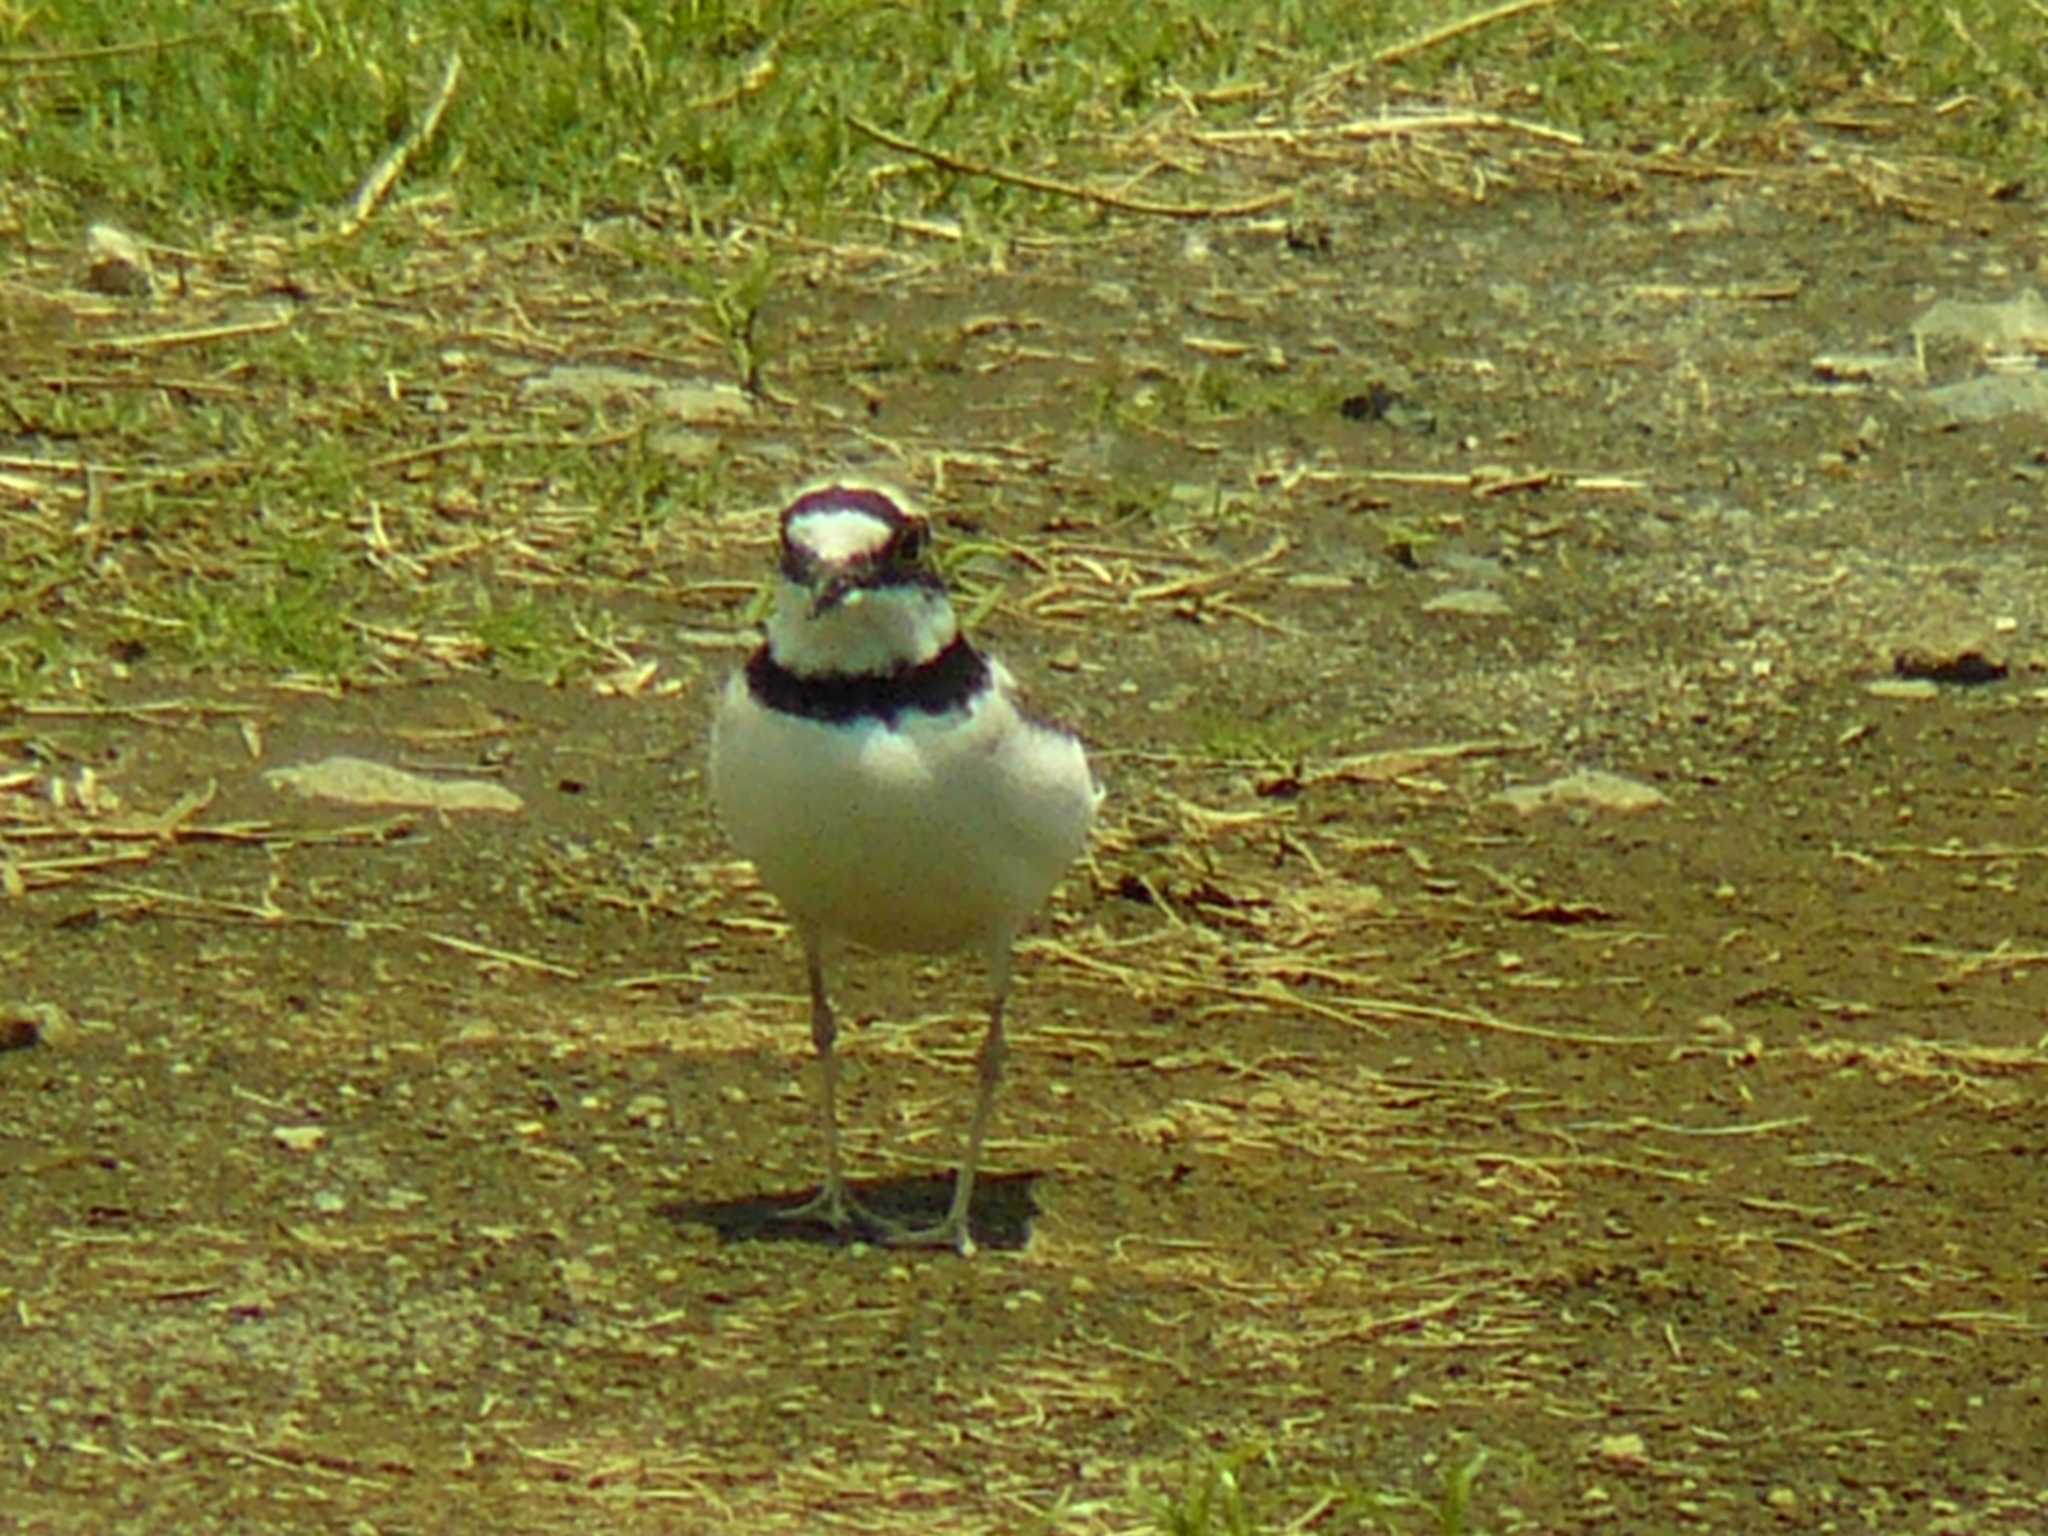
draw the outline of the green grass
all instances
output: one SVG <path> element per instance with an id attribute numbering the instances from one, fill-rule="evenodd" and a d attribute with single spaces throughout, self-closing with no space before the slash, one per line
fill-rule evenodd
<path id="1" fill-rule="evenodd" d="M 231 666 L 253 665 L 268 673 L 307 674 L 329 680 L 355 672 L 361 657 L 358 636 L 346 625 L 347 599 L 330 576 L 315 572 L 285 572 L 218 585 L 194 582 L 174 599 L 171 618 L 182 629 L 184 642 L 196 661 Z"/>
<path id="2" fill-rule="evenodd" d="M 654 203 L 722 224 L 735 213 L 835 219 L 862 202 L 864 168 L 880 157 L 844 120 L 853 112 L 924 135 L 1010 154 L 1110 127 L 1116 111 L 1145 109 L 1172 78 L 1223 79 L 1272 28 L 1240 21 L 1230 5 L 1144 12 L 1119 28 L 1102 29 L 1085 12 L 1022 6 L 1012 20 L 997 5 L 884 7 L 867 3 L 721 5 L 493 3 L 398 7 L 362 0 L 320 0 L 271 10 L 81 2 L 18 16 L 9 45 L 15 57 L 73 56 L 18 88 L 13 114 L 38 147 L 0 155 L 0 167 L 62 183 L 91 200 L 132 210 L 288 215 L 337 205 L 430 94 L 448 54 L 459 52 L 466 66 L 451 116 L 418 174 L 454 186 L 463 206 L 486 218 L 574 219 Z M 934 191 L 928 186 L 895 201 L 906 209 Z M 1015 193 L 981 188 L 998 205 Z"/>
<path id="3" fill-rule="evenodd" d="M 1479 1477 L 1490 1456 L 1484 1448 L 1473 1448 L 1443 1470 L 1441 1489 L 1432 1497 L 1345 1485 L 1295 1486 L 1287 1477 L 1285 1466 L 1272 1446 L 1254 1445 L 1200 1459 L 1187 1470 L 1178 1494 L 1139 1496 L 1160 1536 L 1277 1536 L 1283 1532 L 1313 1529 L 1321 1532 L 1388 1533 L 1430 1532 L 1434 1536 L 1469 1536 L 1473 1531 L 1473 1502 Z"/>
<path id="4" fill-rule="evenodd" d="M 1534 13 L 1373 68 L 1372 53 L 1442 23 L 1448 11 L 1432 0 L 1370 5 L 1189 0 L 1106 13 L 1084 6 L 769 0 L 730 4 L 632 0 L 562 5 L 509 0 L 394 6 L 379 0 L 310 0 L 265 9 L 154 0 L 72 0 L 72 4 L 0 8 L 7 133 L 0 136 L 0 176 L 69 193 L 49 208 L 172 217 L 194 228 L 221 216 L 292 218 L 337 207 L 427 101 L 451 52 L 465 64 L 447 121 L 407 176 L 412 189 L 443 188 L 466 219 L 565 221 L 656 206 L 708 227 L 779 219 L 826 231 L 884 214 L 964 216 L 996 229 L 1094 217 L 1032 193 L 938 170 L 875 177 L 896 159 L 848 126 L 849 113 L 956 152 L 1020 167 L 1085 175 L 1111 136 L 1177 111 L 1183 95 L 1268 86 L 1267 103 L 1349 61 L 1369 87 L 1452 92 L 1507 85 L 1529 115 L 1615 142 L 1710 144 L 1767 135 L 1778 120 L 1844 98 L 1965 103 L 1932 127 L 1937 145 L 2017 170 L 2042 164 L 2048 84 L 2048 17 L 2005 0 L 1961 0 L 1953 7 L 1842 0 L 1757 0 L 1735 5 L 1597 0 Z M 1207 107 L 1204 125 L 1225 127 L 1256 109 L 1252 100 Z"/>
<path id="5" fill-rule="evenodd" d="M 1198 752 L 1219 762 L 1257 765 L 1276 770 L 1297 769 L 1314 758 L 1331 755 L 1353 731 L 1351 724 L 1311 725 L 1291 716 L 1280 720 L 1253 719 L 1220 705 L 1190 707 L 1185 718 L 1186 737 Z"/>
<path id="6" fill-rule="evenodd" d="M 525 595 L 507 601 L 479 591 L 470 628 L 485 648 L 490 662 L 504 675 L 547 682 L 559 682 L 570 672 L 582 653 L 582 641 L 588 630 L 579 633 L 579 621 L 568 605 Z"/>

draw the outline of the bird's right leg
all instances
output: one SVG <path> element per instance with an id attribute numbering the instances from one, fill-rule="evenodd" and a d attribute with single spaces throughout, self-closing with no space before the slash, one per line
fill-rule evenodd
<path id="1" fill-rule="evenodd" d="M 826 1140 L 826 1179 L 815 1197 L 799 1205 L 775 1214 L 786 1219 L 817 1219 L 837 1230 L 844 1230 L 857 1215 L 866 1216 L 850 1194 L 844 1177 L 837 1126 L 838 1060 L 834 1050 L 837 1034 L 836 1020 L 825 986 L 821 934 L 807 926 L 801 930 L 810 992 L 812 1040 L 822 1068 L 822 1109 Z"/>

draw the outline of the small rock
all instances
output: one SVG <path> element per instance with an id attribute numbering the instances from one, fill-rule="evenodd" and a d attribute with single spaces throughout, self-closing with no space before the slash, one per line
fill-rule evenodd
<path id="1" fill-rule="evenodd" d="M 1424 613 L 1451 613 L 1470 616 L 1493 617 L 1505 616 L 1509 611 L 1508 602 L 1496 591 L 1485 588 L 1456 589 L 1438 595 L 1421 604 Z"/>
<path id="2" fill-rule="evenodd" d="M 750 420 L 754 413 L 753 401 L 741 388 L 731 384 L 711 383 L 678 386 L 662 390 L 656 395 L 654 403 L 664 414 L 676 420 L 698 427 L 742 424 Z"/>
<path id="3" fill-rule="evenodd" d="M 1897 677 L 1952 684 L 1981 684 L 2001 679 L 2008 675 L 2009 665 L 2004 646 L 1990 624 L 1957 614 L 1928 620 L 1898 642 L 1893 654 L 1893 670 Z"/>
<path id="4" fill-rule="evenodd" d="M 54 1003 L 13 1004 L 0 1008 L 0 1051 L 24 1049 L 38 1045 L 62 1045 L 73 1040 L 78 1034 L 78 1025 L 63 1008 Z"/>
<path id="5" fill-rule="evenodd" d="M 598 404 L 624 397 L 650 395 L 669 385 L 670 381 L 652 373 L 605 365 L 559 365 L 523 380 L 520 394 L 527 396 L 567 396 Z"/>
<path id="6" fill-rule="evenodd" d="M 98 222 L 87 230 L 88 268 L 85 285 L 94 291 L 117 296 L 142 297 L 150 295 L 156 287 L 153 270 L 146 251 L 140 241 L 115 226 Z"/>
<path id="7" fill-rule="evenodd" d="M 567 397 L 598 406 L 618 401 L 645 400 L 664 417 L 687 426 L 724 426 L 750 421 L 755 410 L 751 398 L 734 384 L 700 380 L 675 381 L 648 372 L 606 365 L 562 365 L 521 381 L 522 395 Z"/>
<path id="8" fill-rule="evenodd" d="M 472 811 L 518 813 L 525 807 L 522 798 L 500 784 L 478 780 L 433 778 L 370 760 L 340 755 L 311 763 L 273 770 L 263 776 L 273 787 L 348 805 L 392 805 L 449 812 Z"/>
<path id="9" fill-rule="evenodd" d="M 1991 372 L 1927 390 L 1922 397 L 1942 425 L 1957 425 L 1989 421 L 2011 416 L 2048 416 L 2048 377 L 2038 370 Z"/>
<path id="10" fill-rule="evenodd" d="M 1921 362 L 1911 354 L 1875 353 L 1836 353 L 1815 355 L 1811 360 L 1811 367 L 1816 376 L 1827 381 L 1864 383 L 1885 382 L 1909 382 L 1923 377 Z"/>
<path id="11" fill-rule="evenodd" d="M 1669 797 L 1647 784 L 1600 770 L 1582 770 L 1540 785 L 1515 786 L 1494 796 L 1493 803 L 1503 804 L 1525 816 L 1556 807 L 1577 807 L 1627 814 L 1631 814 L 1667 805 Z"/>
<path id="12" fill-rule="evenodd" d="M 40 1032 L 37 1022 L 24 1014 L 12 1011 L 0 1015 L 0 1051 L 5 1051 L 28 1048 L 38 1043 Z"/>
<path id="13" fill-rule="evenodd" d="M 2048 343 L 2048 302 L 2038 290 L 2029 289 L 2004 302 L 1979 302 L 1945 299 L 1932 304 L 1911 327 L 1916 338 L 1961 339 L 1988 350 L 2032 350 Z"/>

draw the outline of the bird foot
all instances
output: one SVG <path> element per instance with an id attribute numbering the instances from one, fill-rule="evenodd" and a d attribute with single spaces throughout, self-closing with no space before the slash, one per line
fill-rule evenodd
<path id="1" fill-rule="evenodd" d="M 912 1229 L 892 1224 L 884 1233 L 883 1241 L 890 1246 L 905 1247 L 952 1247 L 964 1257 L 972 1257 L 976 1250 L 968 1224 L 963 1216 L 950 1215 L 935 1226 L 921 1229 Z"/>
<path id="2" fill-rule="evenodd" d="M 897 1224 L 875 1212 L 857 1200 L 843 1182 L 827 1181 L 812 1198 L 797 1205 L 771 1213 L 776 1220 L 805 1220 L 818 1222 L 841 1234 L 854 1226 L 870 1230 L 884 1241 L 892 1241 L 900 1229 Z"/>
<path id="3" fill-rule="evenodd" d="M 872 1234 L 883 1245 L 903 1247 L 950 1247 L 969 1257 L 976 1249 L 964 1215 L 951 1214 L 934 1226 L 916 1229 L 882 1215 L 856 1200 L 844 1183 L 826 1183 L 809 1201 L 772 1213 L 776 1220 L 806 1220 L 819 1222 L 840 1233 L 857 1226 Z"/>
<path id="4" fill-rule="evenodd" d="M 795 1206 L 772 1212 L 774 1218 L 780 1220 L 812 1220 L 820 1222 L 837 1231 L 843 1231 L 857 1220 L 872 1221 L 873 1216 L 855 1201 L 843 1183 L 829 1180 L 814 1197 Z"/>

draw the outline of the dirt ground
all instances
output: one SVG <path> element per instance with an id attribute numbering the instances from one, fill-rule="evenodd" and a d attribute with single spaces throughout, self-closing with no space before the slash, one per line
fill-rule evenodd
<path id="1" fill-rule="evenodd" d="M 2048 429 L 2037 417 L 1948 426 L 1911 372 L 1816 366 L 1825 357 L 1912 358 L 1911 326 L 1938 299 L 2004 300 L 2048 279 L 2048 231 L 2025 200 L 1909 205 L 1795 178 L 1645 179 L 1621 195 L 1333 202 L 1324 217 L 1140 227 L 1012 252 L 1002 274 L 874 252 L 782 289 L 764 317 L 776 404 L 706 434 L 738 502 L 678 517 L 645 569 L 594 590 L 635 628 L 630 685 L 549 687 L 424 665 L 387 686 L 324 691 L 134 667 L 124 697 L 0 712 L 0 799 L 13 892 L 0 905 L 10 1051 L 0 1055 L 0 1356 L 6 1525 L 25 1532 L 191 1530 L 1135 1531 L 1213 1455 L 1268 1448 L 1244 1473 L 1272 1528 L 1433 1530 L 1421 1504 L 1345 1511 L 1324 1489 L 1422 1500 L 1483 1446 L 1471 1522 L 1482 1531 L 2048 1531 Z M 854 1245 L 765 1215 L 812 1188 L 822 1156 L 795 944 L 707 817 L 701 761 L 712 691 L 745 645 L 745 584 L 765 572 L 774 496 L 816 468 L 892 473 L 924 494 L 976 587 L 1002 586 L 978 633 L 1087 737 L 1110 792 L 1098 841 L 1026 941 L 975 1257 Z M 974 967 L 850 957 L 834 973 L 849 1030 L 846 1129 L 859 1185 L 881 1201 L 936 1208 L 964 1128 L 983 993 Z M 282 793 L 264 774 L 338 752 L 491 778 L 521 797 L 515 814 L 344 809 Z M 1497 800 L 1587 769 L 1661 795 L 1638 809 Z M 482 298 L 440 293 L 426 322 L 475 353 Z M 620 365 L 586 329 L 540 309 L 530 322 L 561 354 Z M 1938 383 L 1981 366 L 1954 347 L 1929 357 Z"/>

